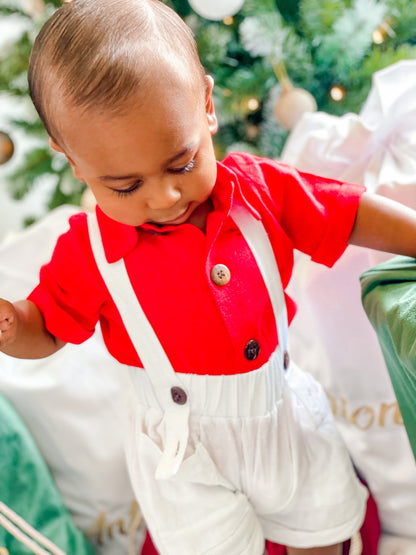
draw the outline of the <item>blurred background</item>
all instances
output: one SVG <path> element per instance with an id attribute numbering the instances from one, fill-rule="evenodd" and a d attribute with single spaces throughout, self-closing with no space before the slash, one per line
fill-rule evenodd
<path id="1" fill-rule="evenodd" d="M 192 0 L 167 1 L 185 20 L 194 31 L 203 64 L 216 81 L 215 102 L 221 128 L 215 138 L 216 153 L 219 160 L 231 150 L 243 150 L 278 159 L 290 133 L 304 112 L 320 111 L 339 116 L 348 113 L 358 113 L 370 90 L 372 74 L 402 59 L 414 59 L 416 55 L 416 2 L 404 0 Z M 39 218 L 53 208 L 63 204 L 80 204 L 84 186 L 75 180 L 65 160 L 48 147 L 46 135 L 28 97 L 26 75 L 28 60 L 33 41 L 42 24 L 60 4 L 60 0 L 0 0 L 0 237 Z"/>

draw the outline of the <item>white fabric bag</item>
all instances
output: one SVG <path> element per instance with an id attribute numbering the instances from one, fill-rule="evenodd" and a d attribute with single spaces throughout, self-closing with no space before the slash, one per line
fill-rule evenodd
<path id="1" fill-rule="evenodd" d="M 378 341 L 361 305 L 361 293 L 358 278 L 363 271 L 385 259 L 390 255 L 351 246 L 331 270 L 313 263 L 302 254 L 297 258 L 290 291 L 300 307 L 291 327 L 291 350 L 294 360 L 314 375 L 322 384 L 328 393 L 338 425 L 357 467 L 373 493 L 379 509 L 383 531 L 392 535 L 382 540 L 383 554 L 387 555 L 400 547 L 400 536 L 407 537 L 416 552 L 416 467 Z M 301 170 L 326 176 L 365 184 L 369 191 L 387 196 L 416 208 L 416 60 L 398 63 L 374 75 L 372 90 L 360 114 L 348 114 L 340 118 L 321 113 L 305 114 L 291 134 L 282 154 L 282 161 L 295 165 Z"/>
<path id="2" fill-rule="evenodd" d="M 122 418 L 125 378 L 121 365 L 108 354 L 98 328 L 93 337 L 81 345 L 68 345 L 50 357 L 39 360 L 18 360 L 0 353 L 0 390 L 11 402 L 29 429 L 54 477 L 56 484 L 75 523 L 95 545 L 99 555 L 121 555 L 129 552 L 129 540 L 134 553 L 138 554 L 144 535 L 144 525 L 130 483 L 125 462 Z M 49 260 L 57 237 L 68 228 L 68 218 L 78 210 L 73 207 L 61 207 L 51 212 L 40 222 L 5 241 L 0 247 L 0 270 L 1 296 L 12 301 L 26 297 L 37 283 L 39 267 Z"/>

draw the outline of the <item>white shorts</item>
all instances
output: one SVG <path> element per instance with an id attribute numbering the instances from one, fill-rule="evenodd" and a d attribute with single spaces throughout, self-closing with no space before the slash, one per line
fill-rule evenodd
<path id="1" fill-rule="evenodd" d="M 347 540 L 360 528 L 365 515 L 367 492 L 357 478 L 345 446 L 335 426 L 327 400 L 319 384 L 308 374 L 300 370 L 292 363 L 284 375 L 275 365 L 280 363 L 276 352 L 269 362 L 254 372 L 229 376 L 206 376 L 179 374 L 191 397 L 190 435 L 185 457 L 176 475 L 169 479 L 155 480 L 155 472 L 165 445 L 163 412 L 160 408 L 146 372 L 136 368 L 132 369 L 134 388 L 134 406 L 127 448 L 127 456 L 133 487 L 154 542 L 162 555 L 262 555 L 264 548 L 264 539 L 299 548 L 330 545 Z"/>

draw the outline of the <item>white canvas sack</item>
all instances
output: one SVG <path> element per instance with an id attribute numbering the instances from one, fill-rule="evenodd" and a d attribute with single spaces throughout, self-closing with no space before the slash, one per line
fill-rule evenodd
<path id="1" fill-rule="evenodd" d="M 133 552 L 138 554 L 144 535 L 144 525 L 130 483 L 125 462 L 122 425 L 120 415 L 123 405 L 124 380 L 120 365 L 107 353 L 99 328 L 91 339 L 79 346 L 69 344 L 52 356 L 41 360 L 18 360 L 0 353 L 0 391 L 5 394 L 25 422 L 51 471 L 62 497 L 76 524 L 96 546 L 98 555 L 119 555 L 129 552 L 129 540 Z M 40 222 L 8 239 L 0 245 L 0 270 L 1 296 L 12 301 L 26 297 L 37 283 L 40 265 L 49 260 L 57 237 L 68 228 L 67 219 L 78 210 L 73 207 L 62 207 L 50 213 Z"/>
<path id="2" fill-rule="evenodd" d="M 315 376 L 323 385 L 329 395 L 337 422 L 357 467 L 373 493 L 380 513 L 383 532 L 391 535 L 382 537 L 381 553 L 407 553 L 409 543 L 416 554 L 416 467 L 378 341 L 361 305 L 361 293 L 358 278 L 363 271 L 385 259 L 387 255 L 366 249 L 351 246 L 331 270 L 311 262 L 302 254 L 297 259 L 290 291 L 300 307 L 291 327 L 291 351 L 295 361 Z M 365 184 L 369 191 L 387 196 L 416 208 L 416 60 L 399 63 L 374 74 L 371 92 L 360 114 L 349 114 L 337 117 L 322 113 L 305 114 L 290 136 L 282 155 L 282 161 L 295 165 L 301 170 L 326 176 Z"/>

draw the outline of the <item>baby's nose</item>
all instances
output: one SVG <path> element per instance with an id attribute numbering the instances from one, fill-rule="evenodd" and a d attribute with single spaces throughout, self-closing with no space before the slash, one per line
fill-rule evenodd
<path id="1" fill-rule="evenodd" d="M 153 210 L 160 210 L 167 209 L 175 205 L 179 201 L 181 197 L 181 193 L 179 189 L 172 184 L 164 184 L 155 188 L 150 197 L 148 203 L 149 208 Z"/>

